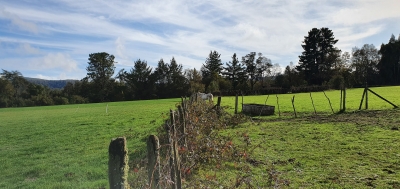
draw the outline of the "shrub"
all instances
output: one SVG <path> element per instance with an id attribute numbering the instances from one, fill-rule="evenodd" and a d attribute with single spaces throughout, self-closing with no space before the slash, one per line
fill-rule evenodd
<path id="1" fill-rule="evenodd" d="M 332 77 L 329 81 L 329 87 L 332 89 L 341 89 L 343 86 L 345 82 L 344 77 L 340 75 L 336 75 Z"/>

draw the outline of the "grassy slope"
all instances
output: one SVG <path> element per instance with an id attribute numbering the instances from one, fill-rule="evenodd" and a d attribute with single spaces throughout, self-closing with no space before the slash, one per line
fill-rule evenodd
<path id="1" fill-rule="evenodd" d="M 169 108 L 173 108 L 179 99 L 167 99 L 165 100 L 140 101 L 113 103 L 108 103 L 108 114 L 106 114 L 106 104 L 67 105 L 63 106 L 0 109 L 0 131 L 1 135 L 0 142 L 0 157 L 1 161 L 0 168 L 0 188 L 96 188 L 108 186 L 107 166 L 108 158 L 108 146 L 111 139 L 120 136 L 126 136 L 131 160 L 141 155 L 145 149 L 144 139 L 150 134 L 155 132 L 155 126 L 162 123 L 162 112 L 166 112 Z M 149 123 L 155 119 L 155 123 Z"/>
<path id="2" fill-rule="evenodd" d="M 107 168 L 108 157 L 107 152 L 110 139 L 119 136 L 127 136 L 130 159 L 143 156 L 145 143 L 143 139 L 155 131 L 156 126 L 161 124 L 164 117 L 160 114 L 173 107 L 180 99 L 108 103 L 108 114 L 105 113 L 106 104 L 73 105 L 44 107 L 0 109 L 0 144 L 0 188 L 91 188 L 108 187 Z M 305 119 L 304 116 L 310 115 L 313 110 L 309 94 L 289 94 L 278 95 L 281 110 L 284 116 L 278 119 L 278 115 L 267 117 L 271 121 L 245 125 L 230 132 L 249 132 L 254 143 L 265 140 L 266 144 L 256 150 L 254 158 L 264 161 L 274 161 L 283 162 L 291 158 L 296 158 L 296 164 L 275 165 L 282 178 L 290 178 L 291 186 L 307 186 L 319 184 L 327 186 L 332 183 L 340 183 L 336 186 L 356 185 L 358 180 L 371 180 L 379 186 L 389 186 L 387 183 L 399 178 L 399 142 L 398 132 L 380 126 L 394 124 L 399 118 L 386 119 L 380 123 L 375 119 L 363 121 L 357 124 L 358 116 L 354 117 L 355 120 L 343 118 L 344 122 L 336 122 L 328 116 L 321 116 L 322 119 Z M 399 106 L 400 87 L 383 87 L 372 89 Z M 358 109 L 362 93 L 362 89 L 352 89 L 347 91 L 347 107 L 349 111 Z M 313 98 L 318 113 L 330 114 L 329 104 L 322 93 L 313 93 Z M 370 94 L 369 109 L 391 109 L 390 105 Z M 339 108 L 340 91 L 330 91 L 326 93 L 331 100 L 336 112 Z M 246 96 L 243 103 L 264 103 L 267 96 Z M 292 109 L 290 98 L 295 95 L 296 110 L 302 118 L 292 119 Z M 222 104 L 233 108 L 234 97 L 223 97 Z M 267 104 L 276 105 L 276 97 L 270 95 Z M 255 174 L 260 175 L 264 168 L 254 168 Z M 336 176 L 342 180 L 335 181 Z M 363 161 L 366 155 L 368 161 Z M 389 175 L 390 170 L 395 171 Z"/>

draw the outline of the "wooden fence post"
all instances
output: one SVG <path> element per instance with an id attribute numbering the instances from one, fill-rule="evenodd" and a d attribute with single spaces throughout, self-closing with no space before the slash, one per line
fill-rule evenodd
<path id="1" fill-rule="evenodd" d="M 129 165 L 128 164 L 128 151 L 126 147 L 126 138 L 124 137 L 120 137 L 118 138 L 112 139 L 109 146 L 109 156 L 108 169 L 109 179 L 110 189 L 128 189 L 129 185 L 127 180 L 128 176 Z"/>
<path id="2" fill-rule="evenodd" d="M 278 96 L 276 94 L 278 108 L 279 118 L 281 116 L 279 103 Z"/>
<path id="3" fill-rule="evenodd" d="M 345 112 L 346 108 L 346 89 L 344 86 L 343 93 L 343 106 L 342 109 L 343 107 L 343 112 Z"/>
<path id="4" fill-rule="evenodd" d="M 186 118 L 185 114 L 186 116 L 184 105 L 183 106 L 179 105 L 178 104 L 178 109 L 180 121 L 180 128 L 182 135 L 183 138 L 182 145 L 186 147 L 187 145 L 186 128 Z"/>
<path id="5" fill-rule="evenodd" d="M 328 100 L 330 107 L 332 111 L 333 114 L 334 112 L 334 110 L 333 110 L 331 102 L 329 98 L 324 91 L 323 92 L 325 96 Z"/>
<path id="6" fill-rule="evenodd" d="M 150 135 L 147 142 L 148 165 L 147 170 L 148 168 L 148 179 L 149 185 L 151 189 L 161 189 L 160 184 L 159 186 L 160 176 L 160 166 L 159 147 L 159 140 L 157 136 L 155 135 Z"/>
<path id="7" fill-rule="evenodd" d="M 360 102 L 359 110 L 361 110 L 364 98 L 364 97 L 366 93 L 366 89 L 364 89 L 361 101 Z"/>
<path id="8" fill-rule="evenodd" d="M 315 115 L 316 113 L 316 111 L 315 107 L 311 93 L 310 91 L 310 96 L 314 110 Z"/>
<path id="9" fill-rule="evenodd" d="M 237 114 L 238 104 L 238 94 L 236 94 L 235 99 L 235 114 Z"/>
<path id="10" fill-rule="evenodd" d="M 294 104 L 295 95 L 294 94 L 292 99 L 293 100 L 291 100 L 294 112 L 295 118 L 297 118 L 297 116 Z"/>
<path id="11" fill-rule="evenodd" d="M 170 165 L 171 175 L 171 179 L 173 183 L 172 186 L 173 189 L 181 189 L 181 174 L 179 158 L 178 147 L 178 143 L 177 139 L 175 123 L 174 112 L 175 111 L 171 110 L 170 111 L 171 131 L 169 137 L 169 141 L 171 148 Z"/>
<path id="12" fill-rule="evenodd" d="M 368 109 L 368 85 L 366 81 L 365 88 L 365 100 L 366 98 L 365 105 L 365 109 Z"/>

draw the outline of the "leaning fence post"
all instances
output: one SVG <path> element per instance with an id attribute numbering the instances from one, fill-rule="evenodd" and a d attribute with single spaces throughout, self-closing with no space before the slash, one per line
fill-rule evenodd
<path id="1" fill-rule="evenodd" d="M 128 176 L 129 165 L 128 164 L 128 151 L 126 147 L 126 138 L 124 137 L 120 137 L 118 138 L 112 139 L 109 146 L 109 156 L 108 169 L 109 179 L 110 189 L 128 189 L 129 185 L 127 180 Z"/>
<path id="2" fill-rule="evenodd" d="M 315 115 L 316 113 L 316 111 L 315 107 L 311 93 L 310 91 L 310 96 L 314 110 Z"/>
<path id="3" fill-rule="evenodd" d="M 160 189 L 159 183 L 160 179 L 160 166 L 159 147 L 159 140 L 157 136 L 155 135 L 150 135 L 147 141 L 147 149 L 148 165 L 147 170 L 148 168 L 148 177 L 149 187 L 152 189 Z"/>
<path id="4" fill-rule="evenodd" d="M 323 92 L 325 96 L 328 100 L 330 107 L 332 111 L 333 114 L 334 112 L 334 111 L 332 107 L 331 101 L 330 100 L 324 91 Z"/>
<path id="5" fill-rule="evenodd" d="M 294 112 L 295 118 L 297 118 L 297 116 L 294 104 L 295 95 L 294 94 L 292 99 L 293 100 L 291 100 Z"/>

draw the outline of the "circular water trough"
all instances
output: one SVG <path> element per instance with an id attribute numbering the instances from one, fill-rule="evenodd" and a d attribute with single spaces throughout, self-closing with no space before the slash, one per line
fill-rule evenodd
<path id="1" fill-rule="evenodd" d="M 250 115 L 258 116 L 260 115 L 262 116 L 273 115 L 274 113 L 275 106 L 266 105 L 260 104 L 243 104 L 242 113 Z"/>

